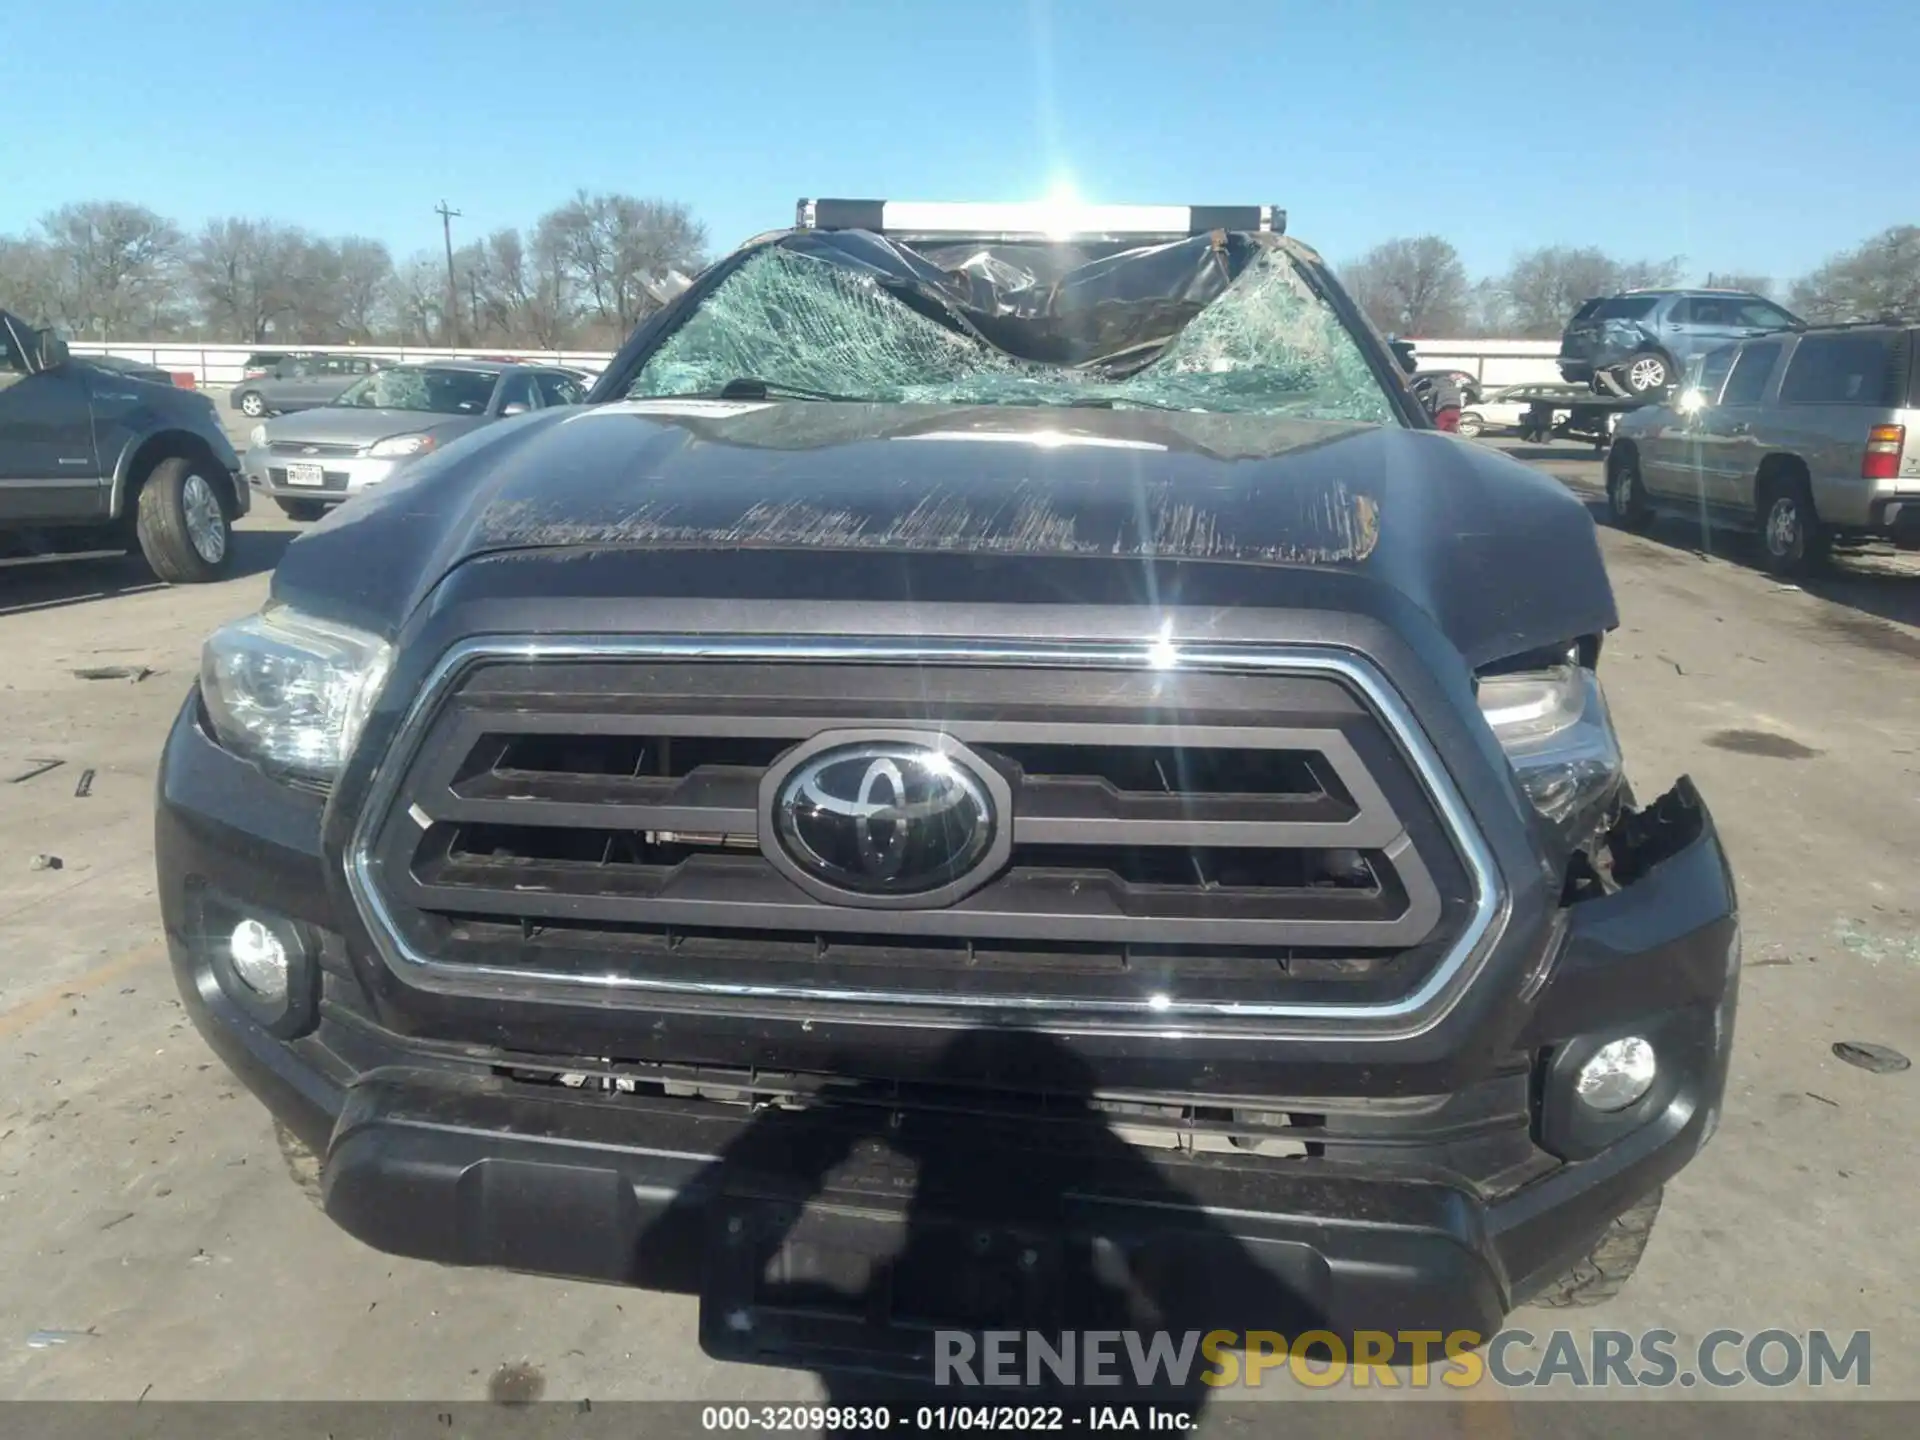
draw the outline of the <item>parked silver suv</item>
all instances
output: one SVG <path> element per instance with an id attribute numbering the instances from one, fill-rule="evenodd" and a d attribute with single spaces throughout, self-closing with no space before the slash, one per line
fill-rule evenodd
<path id="1" fill-rule="evenodd" d="M 230 392 L 229 405 L 251 418 L 292 413 L 327 405 L 358 380 L 393 363 L 380 357 L 338 354 L 309 354 L 282 358 L 275 365 L 271 373 L 243 381 Z"/>
<path id="2" fill-rule="evenodd" d="M 1659 510 L 1675 510 L 1718 525 L 1759 531 L 1764 564 L 1778 574 L 1800 573 L 1824 561 L 1834 545 L 1888 540 L 1904 549 L 1920 549 L 1920 326 L 1873 324 L 1777 333 L 1714 349 L 1692 364 L 1678 395 L 1622 417 L 1608 458 L 1607 490 L 1612 517 L 1623 526 L 1640 529 Z"/>

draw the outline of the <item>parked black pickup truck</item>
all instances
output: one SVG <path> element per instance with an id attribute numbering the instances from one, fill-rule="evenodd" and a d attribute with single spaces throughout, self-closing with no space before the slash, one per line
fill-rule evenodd
<path id="1" fill-rule="evenodd" d="M 1733 885 L 1710 815 L 1687 780 L 1642 807 L 1630 791 L 1597 670 L 1616 607 L 1587 508 L 1546 475 L 1433 428 L 1385 345 L 1320 261 L 1264 207 L 1114 213 L 1064 241 L 1051 214 L 826 200 L 716 264 L 639 328 L 588 398 L 472 432 L 293 541 L 263 611 L 215 633 L 164 751 L 158 794 L 158 892 L 181 996 L 207 1041 L 275 1114 L 287 1152 L 341 1227 L 400 1255 L 697 1292 L 708 1350 L 756 1361 L 926 1370 L 937 1329 L 1494 1330 L 1514 1304 L 1590 1302 L 1616 1289 L 1641 1256 L 1663 1188 L 1716 1128 L 1731 1041 L 1740 945 Z"/>
<path id="2" fill-rule="evenodd" d="M 72 356 L 53 332 L 32 327 L 0 309 L 0 537 L 28 535 L 58 548 L 136 546 L 160 578 L 175 583 L 217 579 L 230 567 L 230 525 L 248 510 L 249 491 L 239 478 L 239 463 L 209 398 L 111 366 Z"/>

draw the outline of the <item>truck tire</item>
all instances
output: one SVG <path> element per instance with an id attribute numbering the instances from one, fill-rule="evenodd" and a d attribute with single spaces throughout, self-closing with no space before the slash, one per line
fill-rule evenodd
<path id="1" fill-rule="evenodd" d="M 317 1207 L 321 1207 L 323 1202 L 321 1158 L 290 1128 L 276 1118 L 273 1124 L 275 1138 L 290 1179 L 306 1198 Z"/>
<path id="2" fill-rule="evenodd" d="M 1528 1303 L 1548 1308 L 1570 1308 L 1590 1306 L 1615 1296 L 1633 1274 L 1647 1247 L 1662 1201 L 1662 1189 L 1656 1189 L 1610 1223 L 1585 1257 Z"/>
<path id="3" fill-rule="evenodd" d="M 141 552 L 157 577 L 169 583 L 202 583 L 218 579 L 230 568 L 232 551 L 230 522 L 220 498 L 218 483 L 202 473 L 207 467 L 184 457 L 173 457 L 158 462 L 139 489 L 134 531 Z"/>
<path id="4" fill-rule="evenodd" d="M 1647 497 L 1636 450 L 1629 446 L 1610 450 L 1606 466 L 1606 489 L 1609 516 L 1618 527 L 1631 531 L 1644 531 L 1652 521 L 1652 507 Z"/>
<path id="5" fill-rule="evenodd" d="M 1778 470 L 1764 476 L 1756 488 L 1756 513 L 1762 563 L 1770 573 L 1784 577 L 1799 577 L 1821 568 L 1831 555 L 1832 532 L 1819 520 L 1808 483 L 1802 474 Z"/>

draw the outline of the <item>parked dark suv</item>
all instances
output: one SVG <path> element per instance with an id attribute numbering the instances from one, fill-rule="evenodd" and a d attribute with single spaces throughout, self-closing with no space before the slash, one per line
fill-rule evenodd
<path id="1" fill-rule="evenodd" d="M 756 1361 L 901 1368 L 926 1379 L 935 1329 L 1274 1326 L 1495 1331 L 1513 1304 L 1591 1302 L 1618 1287 L 1645 1247 L 1664 1184 L 1711 1136 L 1720 1114 L 1740 959 L 1734 888 L 1711 818 L 1691 782 L 1636 805 L 1596 671 L 1616 610 L 1586 507 L 1538 471 L 1436 430 L 1349 296 L 1266 207 L 1101 209 L 1068 240 L 1052 210 L 823 200 L 719 262 L 637 330 L 582 405 L 503 420 L 441 448 L 288 546 L 265 609 L 214 634 L 161 760 L 156 841 L 159 897 L 181 997 L 208 1042 L 276 1115 L 287 1151 L 345 1230 L 392 1253 L 699 1293 L 707 1349 Z"/>
<path id="2" fill-rule="evenodd" d="M 35 328 L 0 310 L 0 535 L 31 538 L 35 548 L 137 546 L 159 577 L 176 583 L 219 578 L 231 566 L 230 524 L 248 510 L 249 488 L 239 480 L 239 463 L 209 398 L 176 388 L 164 374 L 155 379 L 76 356 L 49 330 Z"/>
<path id="3" fill-rule="evenodd" d="M 1635 396 L 1659 395 L 1675 384 L 1689 360 L 1734 339 L 1801 326 L 1803 322 L 1773 302 L 1751 292 L 1724 290 L 1644 290 L 1585 301 L 1567 324 L 1558 358 L 1563 379 L 1570 383 L 1592 383 L 1597 391 L 1612 389 Z"/>

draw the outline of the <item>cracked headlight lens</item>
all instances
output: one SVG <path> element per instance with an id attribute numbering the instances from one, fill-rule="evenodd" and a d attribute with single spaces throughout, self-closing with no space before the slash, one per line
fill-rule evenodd
<path id="1" fill-rule="evenodd" d="M 285 606 L 275 606 L 216 631 L 203 646 L 200 680 L 203 700 L 220 744 L 277 772 L 311 779 L 332 780 L 349 756 L 391 665 L 392 649 L 383 640 L 352 628 L 301 614 Z"/>
<path id="2" fill-rule="evenodd" d="M 1621 784 L 1623 757 L 1597 676 L 1585 666 L 1566 664 L 1538 670 L 1488 676 L 1478 681 L 1479 706 L 1504 750 L 1521 785 L 1542 817 L 1561 825 L 1607 797 Z"/>

